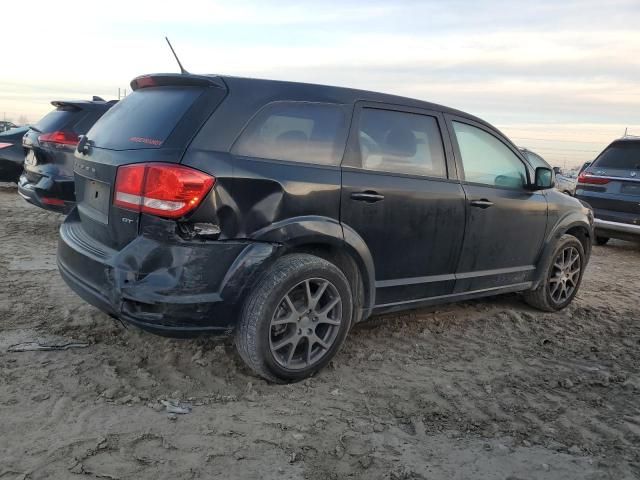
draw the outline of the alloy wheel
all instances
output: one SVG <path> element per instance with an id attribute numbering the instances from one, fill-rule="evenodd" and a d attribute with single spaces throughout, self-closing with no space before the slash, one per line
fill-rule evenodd
<path id="1" fill-rule="evenodd" d="M 282 367 L 292 370 L 299 370 L 312 366 L 321 360 L 331 348 L 337 338 L 342 321 L 342 300 L 336 287 L 329 280 L 318 278 L 313 278 L 302 281 L 288 291 L 280 301 L 271 321 L 269 329 L 269 336 L 271 353 L 278 364 Z"/>
<path id="2" fill-rule="evenodd" d="M 551 299 L 557 304 L 561 304 L 567 301 L 577 289 L 581 271 L 581 258 L 577 249 L 573 246 L 568 246 L 560 251 L 554 261 L 548 284 Z"/>

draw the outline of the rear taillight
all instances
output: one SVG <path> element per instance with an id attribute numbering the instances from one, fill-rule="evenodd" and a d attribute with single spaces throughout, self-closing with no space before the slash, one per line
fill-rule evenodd
<path id="1" fill-rule="evenodd" d="M 197 207 L 215 183 L 215 178 L 197 170 L 180 165 L 159 163 L 143 163 L 123 166 L 118 168 L 116 177 L 114 199 L 114 205 L 126 209 L 150 214 L 168 218 L 180 218 Z"/>
<path id="2" fill-rule="evenodd" d="M 41 202 L 48 205 L 59 206 L 64 206 L 65 204 L 63 200 L 55 198 L 49 197 L 41 197 Z"/>
<path id="3" fill-rule="evenodd" d="M 12 143 L 0 142 L 0 149 L 7 148 L 13 145 Z"/>
<path id="4" fill-rule="evenodd" d="M 578 179 L 578 183 L 586 184 L 603 185 L 609 183 L 610 179 L 600 177 L 589 174 L 584 172 L 579 175 Z"/>
<path id="5" fill-rule="evenodd" d="M 47 133 L 43 134 L 38 137 L 39 142 L 43 143 L 47 142 L 49 143 L 69 145 L 77 145 L 79 139 L 77 134 L 72 132 L 64 131 L 54 131 L 56 132 Z"/>

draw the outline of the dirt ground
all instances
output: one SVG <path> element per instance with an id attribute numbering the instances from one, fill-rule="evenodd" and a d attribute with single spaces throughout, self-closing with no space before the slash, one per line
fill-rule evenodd
<path id="1" fill-rule="evenodd" d="M 356 327 L 330 367 L 314 378 L 294 385 L 274 386 L 252 376 L 231 349 L 211 339 L 171 340 L 121 326 L 74 295 L 61 280 L 55 266 L 57 230 L 62 218 L 27 205 L 12 188 L 2 187 L 0 197 L 0 480 L 97 478 L 118 479 L 345 479 L 640 479 L 640 246 L 617 241 L 595 250 L 580 293 L 571 306 L 559 314 L 543 314 L 524 305 L 515 295 L 393 315 Z M 8 352 L 10 346 L 26 342 L 88 342 L 90 346 L 62 351 Z M 191 414 L 169 415 L 161 402 L 171 399 L 192 404 Z"/>

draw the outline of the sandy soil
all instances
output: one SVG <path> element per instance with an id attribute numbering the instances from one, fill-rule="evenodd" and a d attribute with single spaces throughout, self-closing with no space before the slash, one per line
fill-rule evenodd
<path id="1" fill-rule="evenodd" d="M 123 327 L 76 297 L 61 281 L 55 267 L 56 236 L 61 217 L 25 204 L 11 188 L 0 188 L 0 479 L 193 479 L 197 478 L 334 479 L 640 479 L 640 247 L 623 241 L 596 248 L 582 288 L 575 302 L 560 314 L 542 314 L 524 305 L 515 295 L 386 317 L 356 328 L 332 365 L 315 378 L 295 385 L 273 386 L 251 376 L 231 349 L 210 339 L 171 340 Z M 31 342 L 89 342 L 89 347 L 62 351 L 8 352 L 10 345 Z M 192 404 L 190 414 L 169 415 L 161 402 L 171 399 Z"/>

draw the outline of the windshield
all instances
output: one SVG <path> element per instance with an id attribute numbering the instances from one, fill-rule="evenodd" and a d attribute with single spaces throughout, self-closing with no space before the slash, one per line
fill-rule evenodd
<path id="1" fill-rule="evenodd" d="M 598 168 L 624 169 L 629 170 L 640 169 L 640 142 L 623 142 L 615 143 L 608 147 L 594 162 L 594 166 Z"/>

